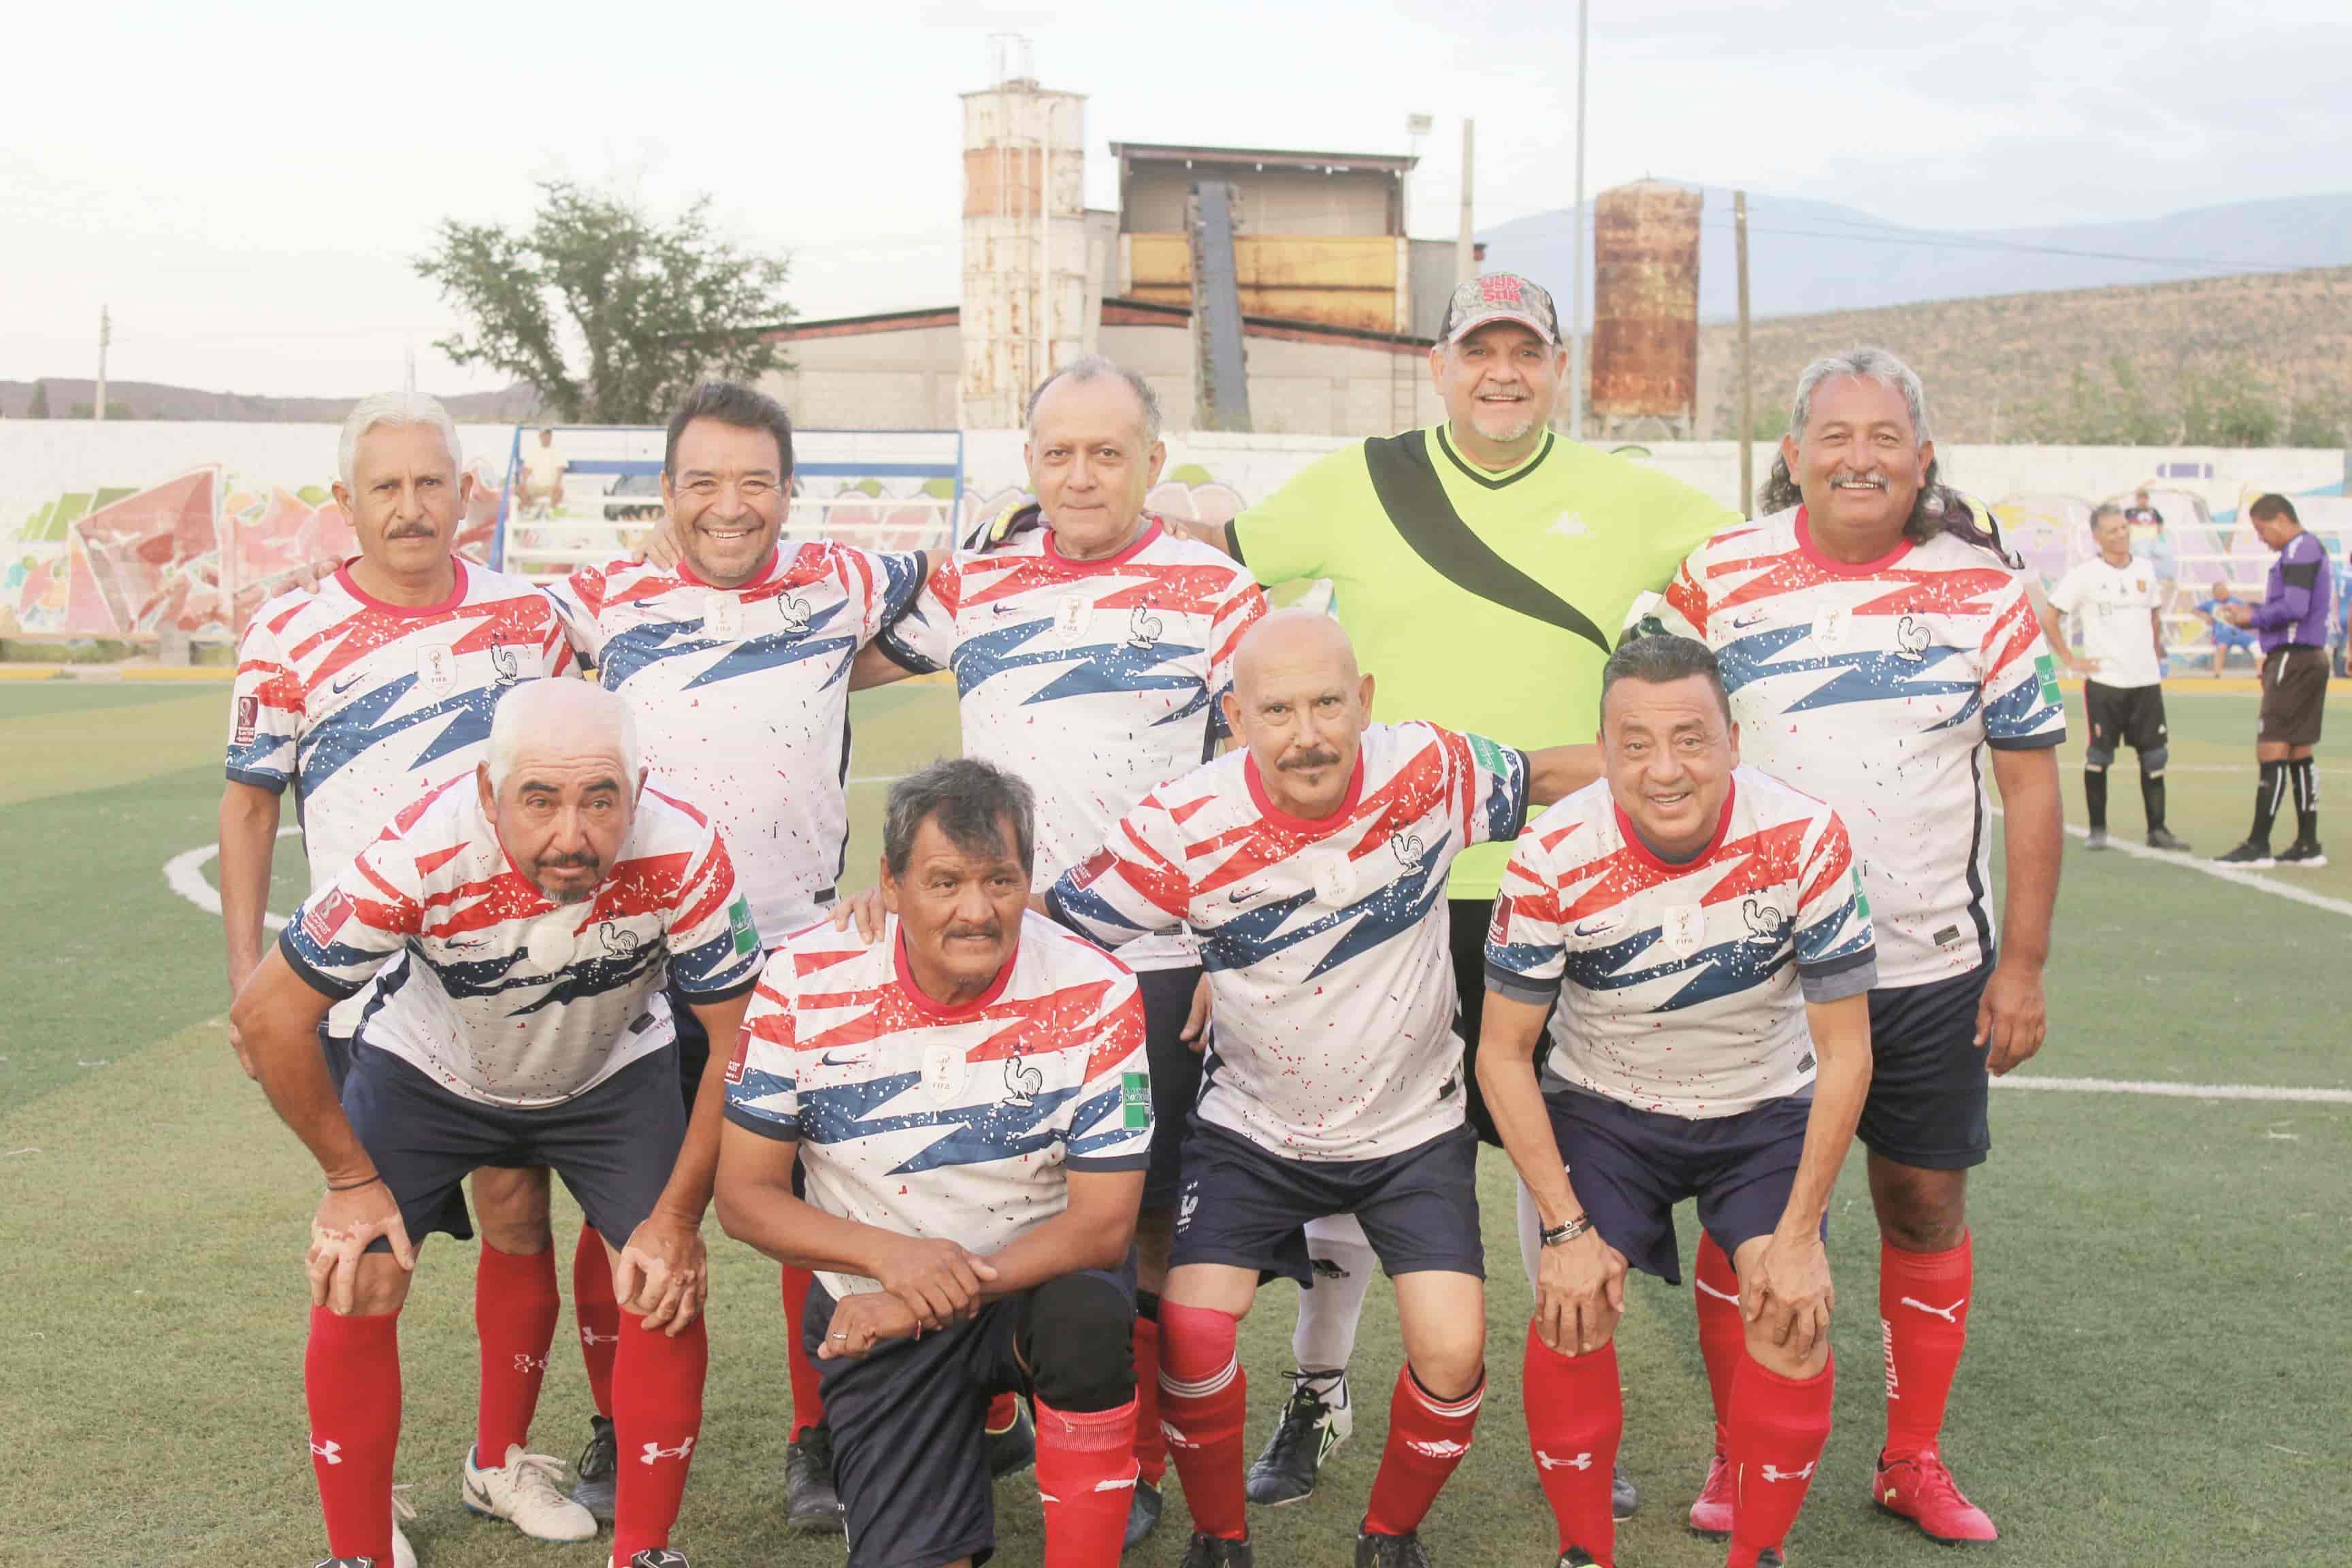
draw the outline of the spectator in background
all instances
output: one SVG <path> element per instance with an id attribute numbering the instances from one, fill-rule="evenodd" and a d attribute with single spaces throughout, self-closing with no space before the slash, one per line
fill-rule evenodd
<path id="1" fill-rule="evenodd" d="M 562 478 L 567 467 L 566 458 L 553 447 L 551 427 L 541 427 L 536 444 L 526 447 L 522 458 L 522 503 L 525 515 L 534 521 L 546 521 L 563 501 Z"/>
<path id="2" fill-rule="evenodd" d="M 2232 649 L 2242 648 L 2253 653 L 2257 647 L 2257 640 L 2252 633 L 2241 627 L 2222 613 L 2223 607 L 2238 604 L 2226 579 L 2215 579 L 2210 597 L 2197 603 L 2196 611 L 2207 623 L 2213 640 L 2212 672 L 2217 678 L 2222 673 L 2228 652 Z"/>

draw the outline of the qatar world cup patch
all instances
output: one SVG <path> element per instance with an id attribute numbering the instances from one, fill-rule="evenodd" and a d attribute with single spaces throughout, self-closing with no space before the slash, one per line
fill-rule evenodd
<path id="1" fill-rule="evenodd" d="M 240 745 L 251 744 L 257 734 L 258 722 L 258 697 L 248 693 L 236 699 L 235 713 L 234 743 Z"/>
<path id="2" fill-rule="evenodd" d="M 1121 1080 L 1121 1100 L 1124 1129 L 1134 1131 L 1148 1128 L 1151 1122 L 1151 1105 L 1148 1075 L 1142 1072 L 1125 1072 Z"/>
<path id="3" fill-rule="evenodd" d="M 333 889 L 305 911 L 302 921 L 303 934 L 320 949 L 329 946 L 336 933 L 355 910 L 352 901 L 341 889 Z"/>
<path id="4" fill-rule="evenodd" d="M 758 937 L 746 898 L 740 894 L 729 908 L 730 930 L 734 952 L 739 957 L 751 953 L 758 947 Z"/>

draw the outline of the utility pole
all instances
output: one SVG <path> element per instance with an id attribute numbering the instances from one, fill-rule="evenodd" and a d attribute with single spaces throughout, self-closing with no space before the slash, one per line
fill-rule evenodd
<path id="1" fill-rule="evenodd" d="M 1583 439 L 1586 394 L 1583 322 L 1585 230 L 1589 222 L 1585 208 L 1585 152 L 1587 53 L 1589 0 L 1579 0 L 1575 173 L 1572 234 L 1570 403 L 1570 433 L 1572 440 Z"/>
<path id="2" fill-rule="evenodd" d="M 1475 120 L 1465 117 L 1463 126 L 1460 207 L 1459 226 L 1455 251 L 1455 279 L 1457 287 L 1475 278 L 1473 214 L 1473 194 Z"/>
<path id="3" fill-rule="evenodd" d="M 1740 510 L 1752 518 L 1754 487 L 1752 471 L 1753 391 L 1751 367 L 1748 210 L 1745 190 L 1734 192 L 1738 307 L 1738 359 L 1739 424 Z"/>
<path id="4" fill-rule="evenodd" d="M 99 348 L 99 356 L 93 410 L 94 420 L 102 422 L 106 416 L 107 393 L 107 361 L 110 337 L 110 314 L 108 307 L 102 305 Z"/>
<path id="5" fill-rule="evenodd" d="M 414 348 L 410 346 L 405 351 L 404 381 L 404 391 L 413 395 L 416 390 L 415 358 Z"/>

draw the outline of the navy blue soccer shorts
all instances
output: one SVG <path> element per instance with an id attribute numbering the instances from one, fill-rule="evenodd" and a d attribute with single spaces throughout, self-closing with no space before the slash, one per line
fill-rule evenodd
<path id="1" fill-rule="evenodd" d="M 1916 986 L 1874 989 L 1868 993 L 1874 1074 L 1856 1135 L 1872 1152 L 1900 1164 L 1927 1170 L 1961 1170 L 1984 1163 L 1990 1152 L 1988 1052 L 1974 1043 L 1977 1009 L 1992 968 L 1989 963 L 1960 976 Z"/>
<path id="2" fill-rule="evenodd" d="M 346 1116 L 397 1203 L 412 1243 L 442 1230 L 462 1240 L 474 1235 L 459 1191 L 465 1177 L 480 1167 L 551 1167 L 573 1194 L 591 1226 L 616 1249 L 650 1214 L 673 1172 L 688 1121 L 676 1091 L 678 1069 L 674 1049 L 664 1048 L 639 1058 L 594 1087 L 557 1105 L 528 1109 L 487 1104 L 448 1091 L 404 1059 L 367 1043 L 362 1029 L 341 1100 Z M 369 1250 L 390 1249 L 381 1237 Z"/>
<path id="3" fill-rule="evenodd" d="M 1195 1119 L 1183 1146 L 1182 1174 L 1171 1268 L 1203 1263 L 1234 1266 L 1312 1285 L 1312 1268 L 1303 1228 L 1311 1220 L 1339 1214 L 1354 1214 L 1387 1275 L 1434 1270 L 1484 1277 L 1475 1182 L 1476 1133 L 1465 1123 L 1397 1156 L 1353 1162 L 1311 1161 L 1279 1157 L 1248 1139 Z"/>
<path id="4" fill-rule="evenodd" d="M 1679 1285 L 1681 1279 L 1673 1207 L 1696 1197 L 1699 1221 L 1728 1256 L 1745 1242 L 1776 1229 L 1791 1192 L 1811 1106 L 1811 1095 L 1782 1098 L 1729 1116 L 1700 1120 L 1649 1111 L 1584 1091 L 1552 1088 L 1544 1096 L 1555 1134 L 1576 1195 L 1602 1239 L 1625 1257 L 1630 1266 Z"/>

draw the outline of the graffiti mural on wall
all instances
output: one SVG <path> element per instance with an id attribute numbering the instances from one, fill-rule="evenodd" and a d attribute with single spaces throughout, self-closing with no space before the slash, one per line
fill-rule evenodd
<path id="1" fill-rule="evenodd" d="M 312 563 L 346 557 L 356 548 L 348 520 L 325 488 L 248 488 L 219 465 L 205 465 L 149 488 L 103 488 L 58 494 L 27 518 L 0 574 L 0 632 L 117 637 L 152 634 L 169 626 L 191 634 L 230 635 L 288 574 Z M 471 468 L 476 483 L 458 536 L 458 547 L 473 558 L 485 560 L 496 525 L 500 491 L 478 463 Z M 223 570 L 236 600 L 232 614 Z"/>

